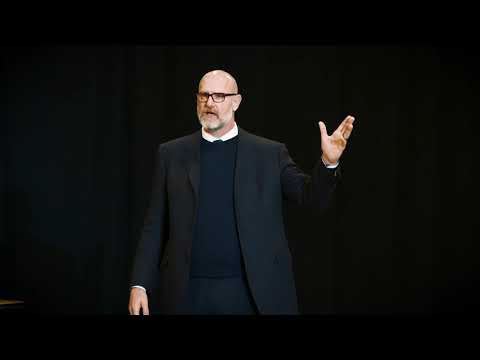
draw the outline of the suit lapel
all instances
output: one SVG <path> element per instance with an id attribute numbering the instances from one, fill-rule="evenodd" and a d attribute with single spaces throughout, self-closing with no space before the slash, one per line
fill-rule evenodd
<path id="1" fill-rule="evenodd" d="M 244 205 L 244 201 L 248 201 L 244 195 L 248 186 L 248 172 L 250 168 L 249 166 L 252 158 L 248 156 L 248 149 L 249 133 L 239 128 L 236 160 L 234 188 L 234 203 L 237 225 L 237 229 L 239 233 L 240 242 L 243 242 L 242 232 L 243 226 L 242 215 L 244 215 L 246 209 Z"/>
<path id="2" fill-rule="evenodd" d="M 239 127 L 236 160 L 234 187 L 234 199 L 237 222 L 239 229 L 242 222 L 241 214 L 242 215 L 241 209 L 245 210 L 242 204 L 243 194 L 248 182 L 248 178 L 249 164 L 252 160 L 248 153 L 248 149 L 249 133 Z M 186 166 L 193 191 L 195 200 L 195 220 L 196 222 L 199 199 L 200 164 L 200 152 L 201 130 L 197 133 L 193 134 L 188 151 Z"/>
<path id="3" fill-rule="evenodd" d="M 190 144 L 190 147 L 187 152 L 188 158 L 186 165 L 189 176 L 189 178 L 193 191 L 195 199 L 196 208 L 198 208 L 199 194 L 200 168 L 200 145 L 201 131 L 200 131 L 192 135 L 192 140 Z"/>
<path id="4" fill-rule="evenodd" d="M 197 132 L 198 133 L 193 134 L 189 149 L 186 163 L 186 167 L 189 175 L 189 178 L 197 203 L 199 199 L 200 162 L 200 151 L 201 131 Z M 235 195 L 238 195 L 241 188 L 242 178 L 246 173 L 248 162 L 247 158 L 248 132 L 238 127 L 238 139 L 236 159 L 235 180 Z"/>

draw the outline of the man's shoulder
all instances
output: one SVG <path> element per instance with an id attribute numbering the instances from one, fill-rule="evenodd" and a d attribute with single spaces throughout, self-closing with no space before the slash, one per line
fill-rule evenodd
<path id="1" fill-rule="evenodd" d="M 258 135 L 249 132 L 243 129 L 241 129 L 239 133 L 240 136 L 244 136 L 248 141 L 248 142 L 254 146 L 256 146 L 264 148 L 278 148 L 278 147 L 283 145 L 281 142 L 274 140 Z"/>
<path id="2" fill-rule="evenodd" d="M 198 137 L 200 137 L 200 130 L 199 132 L 198 130 L 193 133 L 176 138 L 163 142 L 159 145 L 159 149 L 163 149 L 167 151 L 174 151 L 183 149 L 188 146 L 191 146 Z"/>
<path id="3" fill-rule="evenodd" d="M 193 133 L 164 142 L 159 145 L 159 150 L 162 149 L 168 152 L 176 152 L 186 150 L 190 150 L 192 145 L 199 141 L 201 137 L 201 131 L 198 130 Z M 250 132 L 242 128 L 239 128 L 239 133 L 238 135 L 242 142 L 244 142 L 258 149 L 275 149 L 284 145 L 281 142 L 264 137 Z"/>

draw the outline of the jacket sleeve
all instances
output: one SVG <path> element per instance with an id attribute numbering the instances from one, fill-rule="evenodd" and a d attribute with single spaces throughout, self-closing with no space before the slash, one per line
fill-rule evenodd
<path id="1" fill-rule="evenodd" d="M 148 290 L 157 287 L 158 283 L 158 279 L 159 263 L 163 244 L 168 233 L 168 219 L 166 218 L 168 213 L 166 183 L 166 150 L 160 145 L 155 159 L 151 194 L 149 204 L 144 221 L 140 239 L 137 246 L 134 259 L 130 282 L 130 286 L 138 285 L 142 286 Z"/>
<path id="2" fill-rule="evenodd" d="M 285 145 L 281 144 L 279 151 L 279 163 L 283 198 L 298 205 L 304 205 L 313 206 L 321 212 L 325 210 L 330 206 L 335 188 L 341 176 L 340 164 L 334 169 L 327 168 L 319 158 L 313 169 L 312 176 L 304 173 L 295 163 L 291 158 Z"/>

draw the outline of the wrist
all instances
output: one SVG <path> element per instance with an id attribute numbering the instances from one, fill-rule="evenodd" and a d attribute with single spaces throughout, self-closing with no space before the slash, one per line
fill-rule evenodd
<path id="1" fill-rule="evenodd" d="M 321 159 L 324 165 L 328 167 L 334 167 L 338 166 L 338 160 L 336 161 L 330 161 L 325 158 L 323 154 L 322 153 Z"/>

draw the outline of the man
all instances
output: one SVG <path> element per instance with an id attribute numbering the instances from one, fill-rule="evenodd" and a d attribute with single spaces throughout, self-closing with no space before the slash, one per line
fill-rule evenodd
<path id="1" fill-rule="evenodd" d="M 132 274 L 129 307 L 130 314 L 150 314 L 149 299 L 158 294 L 156 302 L 158 312 L 164 314 L 298 314 L 298 308 L 290 253 L 283 225 L 282 201 L 287 200 L 300 204 L 315 204 L 319 211 L 327 207 L 340 174 L 338 164 L 352 130 L 354 118 L 348 115 L 335 132 L 329 137 L 324 122 L 319 122 L 322 152 L 311 177 L 297 168 L 283 144 L 253 135 L 237 126 L 235 116 L 242 99 L 235 80 L 230 74 L 216 69 L 204 75 L 199 84 L 197 98 L 197 113 L 202 129 L 190 135 L 164 143 L 159 146 L 152 192 L 152 197 L 134 262 Z"/>

